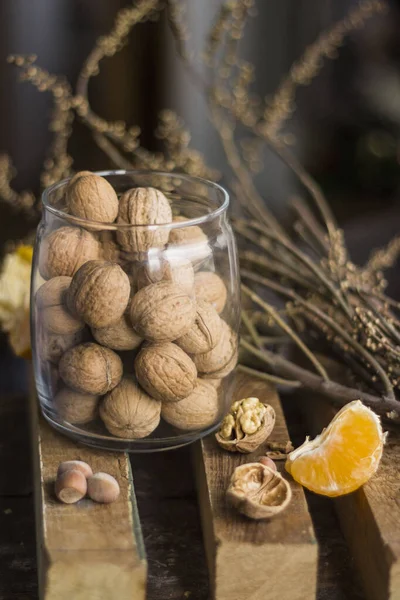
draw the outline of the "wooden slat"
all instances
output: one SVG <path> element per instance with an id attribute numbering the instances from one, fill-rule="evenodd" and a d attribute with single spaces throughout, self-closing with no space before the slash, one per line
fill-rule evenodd
<path id="1" fill-rule="evenodd" d="M 120 600 L 144 600 L 147 568 L 128 456 L 81 447 L 51 429 L 38 413 L 35 398 L 31 403 L 31 415 L 33 427 L 33 444 L 34 458 L 38 569 L 40 598 L 44 600 L 108 600 L 112 598 Z M 82 460 L 90 464 L 94 472 L 103 471 L 112 475 L 118 480 L 121 490 L 120 498 L 114 503 L 109 505 L 96 504 L 87 498 L 74 505 L 65 505 L 58 502 L 54 496 L 54 481 L 59 463 L 66 460 Z"/>
<path id="2" fill-rule="evenodd" d="M 302 488 L 292 481 L 293 499 L 287 510 L 271 521 L 252 521 L 242 516 L 226 504 L 225 494 L 233 469 L 240 464 L 258 459 L 266 450 L 262 447 L 250 455 L 231 454 L 220 449 L 213 435 L 199 442 L 195 451 L 195 459 L 204 536 L 213 593 L 215 600 L 312 600 L 316 595 L 316 579 L 318 556 L 318 546 Z M 288 433 L 277 392 L 267 383 L 244 375 L 238 375 L 235 386 L 235 399 L 253 396 L 273 406 L 276 412 L 276 425 L 269 441 L 285 443 L 288 439 Z M 278 469 L 283 473 L 283 462 Z"/>
<path id="3" fill-rule="evenodd" d="M 362 488 L 354 493 L 334 500 L 341 527 L 357 564 L 364 586 L 366 595 L 369 600 L 400 600 L 400 432 L 395 429 L 390 432 L 378 473 Z M 313 436 L 318 433 L 328 424 L 335 414 L 335 409 L 323 399 L 308 395 L 307 401 L 302 402 L 310 425 L 310 432 Z"/>

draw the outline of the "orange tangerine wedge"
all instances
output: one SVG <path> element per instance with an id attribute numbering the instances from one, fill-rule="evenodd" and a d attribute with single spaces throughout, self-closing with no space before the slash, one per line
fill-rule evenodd
<path id="1" fill-rule="evenodd" d="M 367 482 L 376 471 L 382 455 L 385 438 L 379 417 L 358 399 L 343 407 L 337 414 L 325 430 L 313 440 L 306 439 L 303 445 L 291 452 L 288 456 L 285 467 L 296 481 L 313 492 L 332 497 L 343 495 L 354 491 Z"/>

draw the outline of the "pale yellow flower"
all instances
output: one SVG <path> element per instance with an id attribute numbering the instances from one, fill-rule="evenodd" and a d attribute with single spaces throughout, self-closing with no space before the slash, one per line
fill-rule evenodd
<path id="1" fill-rule="evenodd" d="M 33 248 L 30 246 L 21 245 L 13 252 L 7 255 L 4 260 L 0 277 L 0 323 L 1 329 L 9 334 L 9 340 L 12 348 L 18 356 L 29 357 L 31 353 L 29 319 L 30 291 L 30 282 Z"/>

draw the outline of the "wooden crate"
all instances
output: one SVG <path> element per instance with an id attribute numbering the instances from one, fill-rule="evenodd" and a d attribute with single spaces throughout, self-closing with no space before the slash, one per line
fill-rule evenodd
<path id="1" fill-rule="evenodd" d="M 67 438 L 52 430 L 39 414 L 35 397 L 31 403 L 32 439 L 33 444 L 39 592 L 41 600 L 109 600 L 113 598 L 120 600 L 145 600 L 147 567 L 136 504 L 129 459 L 127 455 L 94 450 L 79 446 Z M 66 460 L 82 460 L 90 464 L 94 472 L 103 471 L 115 476 L 120 485 L 121 495 L 115 503 L 108 505 L 97 504 L 88 499 L 81 500 L 78 504 L 66 505 L 57 501 L 54 495 L 54 481 L 59 463 Z"/>
<path id="2" fill-rule="evenodd" d="M 311 600 L 316 597 L 316 582 L 318 550 L 311 519 L 302 487 L 292 482 L 293 498 L 291 504 L 285 512 L 271 521 L 251 521 L 227 505 L 225 494 L 231 475 L 236 466 L 256 459 L 265 453 L 265 447 L 250 455 L 233 454 L 223 451 L 216 442 L 214 436 L 210 436 L 197 444 L 195 451 L 195 461 L 204 537 L 214 600 Z M 235 389 L 235 399 L 256 396 L 262 401 L 271 404 L 276 412 L 276 425 L 270 440 L 285 443 L 288 439 L 288 433 L 279 399 L 275 389 L 265 382 L 239 374 Z M 283 462 L 278 469 L 283 473 Z"/>

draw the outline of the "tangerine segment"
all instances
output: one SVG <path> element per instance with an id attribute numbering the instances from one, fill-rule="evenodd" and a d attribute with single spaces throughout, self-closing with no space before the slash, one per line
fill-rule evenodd
<path id="1" fill-rule="evenodd" d="M 357 489 L 369 480 L 378 468 L 382 454 L 385 435 L 383 433 L 379 417 L 358 400 L 350 403 L 340 410 L 328 426 L 321 434 L 311 441 L 307 438 L 304 444 L 289 454 L 285 465 L 286 469 L 298 483 L 316 493 L 332 497 L 347 494 Z"/>

